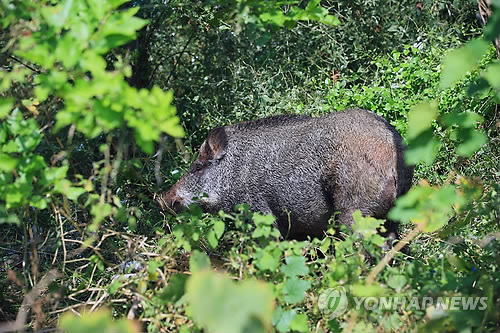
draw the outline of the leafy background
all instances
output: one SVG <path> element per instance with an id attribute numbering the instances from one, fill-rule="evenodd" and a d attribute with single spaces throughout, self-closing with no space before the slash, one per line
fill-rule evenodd
<path id="1" fill-rule="evenodd" d="M 493 14 L 484 30 L 477 18 L 477 3 L 469 1 L 281 1 L 134 1 L 118 0 L 8 1 L 1 1 L 0 66 L 0 258 L 0 331 L 50 331 L 57 326 L 66 332 L 169 332 L 292 332 L 499 331 L 499 178 L 498 111 L 500 67 L 492 44 L 500 29 L 499 3 L 492 1 Z M 354 106 L 370 109 L 388 119 L 405 137 L 409 145 L 406 161 L 417 164 L 414 187 L 389 214 L 392 219 L 401 221 L 405 239 L 411 242 L 403 252 L 400 243 L 387 253 L 382 250 L 383 240 L 374 231 L 383 222 L 355 215 L 357 232 L 350 235 L 331 226 L 322 240 L 280 241 L 271 217 L 249 212 L 243 204 L 233 211 L 208 216 L 195 207 L 177 217 L 160 213 L 154 196 L 176 182 L 189 166 L 208 131 L 216 126 L 277 114 L 290 113 L 318 115 Z M 440 310 L 435 308 L 356 310 L 351 296 L 451 297 L 456 296 L 489 297 L 487 310 Z M 350 299 L 346 313 L 332 320 L 318 310 L 318 297 L 324 289 L 344 286 Z M 365 258 L 365 248 L 374 255 L 370 261 Z"/>

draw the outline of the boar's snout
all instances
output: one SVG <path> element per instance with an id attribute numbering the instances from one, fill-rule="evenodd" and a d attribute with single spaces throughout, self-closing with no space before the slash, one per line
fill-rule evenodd
<path id="1" fill-rule="evenodd" d="M 178 184 L 175 184 L 169 191 L 160 195 L 157 199 L 158 202 L 162 210 L 168 210 L 172 211 L 176 213 L 179 213 L 184 205 L 184 201 L 183 198 L 178 195 Z"/>

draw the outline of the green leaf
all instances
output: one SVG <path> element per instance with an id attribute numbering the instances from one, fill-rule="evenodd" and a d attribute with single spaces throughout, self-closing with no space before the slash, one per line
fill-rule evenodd
<path id="1" fill-rule="evenodd" d="M 89 231 L 95 231 L 103 220 L 112 213 L 112 207 L 110 204 L 106 203 L 99 203 L 92 206 L 90 210 L 92 216 L 94 217 L 91 225 L 88 227 Z"/>
<path id="2" fill-rule="evenodd" d="M 109 1 L 93 0 L 87 0 L 88 3 L 93 13 L 98 20 L 102 20 L 107 13 L 111 8 L 110 3 Z"/>
<path id="3" fill-rule="evenodd" d="M 369 216 L 363 217 L 360 211 L 356 210 L 352 215 L 354 220 L 354 224 L 352 225 L 353 231 L 361 234 L 366 238 L 370 238 L 377 234 L 377 229 L 384 225 L 385 220 L 379 220 Z"/>
<path id="4" fill-rule="evenodd" d="M 14 52 L 15 54 L 24 58 L 25 59 L 38 64 L 46 68 L 52 68 L 55 61 L 55 57 L 53 53 L 50 53 L 53 51 L 49 43 L 36 42 L 31 38 L 25 38 L 20 41 L 19 45 L 19 49 Z"/>
<path id="5" fill-rule="evenodd" d="M 8 134 L 7 126 L 0 124 L 0 144 L 6 143 L 5 142 L 7 138 Z"/>
<path id="6" fill-rule="evenodd" d="M 213 225 L 213 231 L 214 231 L 217 238 L 218 239 L 220 239 L 224 233 L 225 229 L 225 223 L 221 220 L 216 220 Z"/>
<path id="7" fill-rule="evenodd" d="M 273 324 L 279 332 L 290 332 L 291 326 L 293 320 L 296 316 L 297 315 L 296 310 L 289 310 L 285 311 L 280 307 L 278 307 L 275 311 L 273 315 Z"/>
<path id="8" fill-rule="evenodd" d="M 20 221 L 16 214 L 9 214 L 5 208 L 0 206 L 0 224 L 4 223 L 9 224 L 13 224 L 20 225 Z"/>
<path id="9" fill-rule="evenodd" d="M 303 300 L 305 296 L 305 292 L 309 289 L 311 285 L 311 281 L 302 280 L 296 277 L 292 277 L 284 283 L 283 292 L 285 295 L 284 299 L 287 303 L 292 304 L 298 303 Z"/>
<path id="10" fill-rule="evenodd" d="M 443 186 L 439 188 L 431 187 L 425 183 L 411 189 L 407 194 L 397 199 L 394 208 L 389 212 L 388 217 L 393 220 L 410 221 L 414 223 L 423 225 L 423 231 L 428 232 L 436 231 L 446 224 L 453 213 L 453 206 L 463 204 L 463 198 L 459 197 L 454 186 Z"/>
<path id="11" fill-rule="evenodd" d="M 0 100 L 0 119 L 2 119 L 6 117 L 11 111 L 13 107 L 14 101 L 14 99 L 12 98 L 7 98 L 1 97 Z"/>
<path id="12" fill-rule="evenodd" d="M 5 192 L 5 196 L 6 208 L 8 209 L 12 207 L 17 207 L 21 205 L 25 196 L 23 192 L 21 187 L 17 186 L 16 187 L 17 183 L 16 185 L 9 186 Z"/>
<path id="13" fill-rule="evenodd" d="M 86 43 L 90 37 L 91 33 L 91 32 L 94 28 L 94 25 L 92 23 L 83 21 L 84 20 L 76 20 L 78 21 L 72 23 L 71 29 L 69 33 L 77 40 L 81 43 Z"/>
<path id="14" fill-rule="evenodd" d="M 30 198 L 30 203 L 29 201 L 30 206 L 35 207 L 33 208 L 43 209 L 47 208 L 47 201 L 39 195 L 35 195 Z"/>
<path id="15" fill-rule="evenodd" d="M 457 125 L 460 127 L 466 127 L 464 128 L 472 127 L 476 127 L 478 123 L 482 123 L 483 117 L 478 114 L 474 112 L 462 112 L 460 113 L 451 113 L 443 115 L 443 119 L 444 123 L 448 126 Z"/>
<path id="16" fill-rule="evenodd" d="M 166 304 L 172 304 L 178 301 L 185 293 L 186 283 L 188 280 L 189 276 L 185 274 L 175 274 L 169 278 L 168 283 L 164 290 L 160 293 L 159 297 L 162 302 Z"/>
<path id="17" fill-rule="evenodd" d="M 105 23 L 101 28 L 102 34 L 105 36 L 111 36 L 122 35 L 126 36 L 128 40 L 135 37 L 135 33 L 144 27 L 148 22 L 148 21 L 141 18 L 135 16 L 140 8 L 138 7 L 134 7 L 125 10 L 119 11 L 114 12 L 113 14 Z"/>
<path id="18" fill-rule="evenodd" d="M 491 15 L 488 19 L 487 25 L 484 29 L 484 35 L 485 39 L 491 42 L 492 42 L 497 38 L 500 36 L 500 7 L 496 5 L 496 9 L 493 10 L 493 15 Z"/>
<path id="19" fill-rule="evenodd" d="M 261 46 L 266 44 L 270 39 L 271 41 L 272 36 L 270 32 L 264 31 L 255 42 L 257 46 Z M 294 21 L 290 21 L 288 22 L 292 22 Z"/>
<path id="20" fill-rule="evenodd" d="M 210 246 L 214 249 L 218 246 L 218 242 L 222 235 L 223 235 L 225 228 L 225 224 L 222 220 L 218 220 L 214 222 L 214 223 L 211 230 L 207 233 L 207 242 L 208 240 Z"/>
<path id="21" fill-rule="evenodd" d="M 246 280 L 236 284 L 227 276 L 206 270 L 196 273 L 187 281 L 186 296 L 195 323 L 210 333 L 225 332 L 237 333 L 242 332 L 267 332 L 271 325 L 274 299 L 272 289 L 265 283 L 253 280 Z"/>
<path id="22" fill-rule="evenodd" d="M 14 139 L 14 141 L 17 147 L 17 152 L 22 152 L 20 153 L 32 151 L 37 147 L 41 140 L 41 138 L 39 135 L 35 134 L 36 135 L 25 135 L 19 136 Z"/>
<path id="23" fill-rule="evenodd" d="M 85 69 L 89 71 L 98 78 L 103 76 L 106 66 L 106 61 L 98 54 L 92 50 L 86 50 L 83 54 L 80 60 L 80 66 Z M 84 97 L 88 97 L 99 92 L 95 90 L 101 90 L 101 93 L 106 93 L 107 87 L 99 84 L 99 82 L 91 82 L 91 83 L 79 81 L 75 86 L 78 90 L 79 94 L 76 94 L 74 90 L 70 96 L 74 98 L 79 98 L 82 93 L 84 93 Z M 89 96 L 85 93 L 90 92 Z M 86 98 L 83 100 L 86 101 Z"/>
<path id="24" fill-rule="evenodd" d="M 320 21 L 329 14 L 327 9 L 320 6 L 320 2 L 319 2 L 315 0 L 310 0 L 308 4 L 305 9 L 305 13 L 306 12 L 309 19 L 317 21 Z"/>
<path id="25" fill-rule="evenodd" d="M 328 237 L 325 237 L 322 241 L 320 248 L 323 253 L 327 253 L 328 249 L 329 249 L 331 244 L 332 244 L 332 239 Z"/>
<path id="26" fill-rule="evenodd" d="M 356 283 L 352 285 L 351 291 L 354 296 L 361 297 L 373 297 L 382 296 L 387 294 L 387 290 L 382 287 L 379 285 L 373 284 L 367 285 L 360 283 Z"/>
<path id="27" fill-rule="evenodd" d="M 117 128 L 123 124 L 123 113 L 112 110 L 111 107 L 104 106 L 103 102 L 99 100 L 95 100 L 92 108 L 96 115 L 96 122 L 100 125 L 106 130 L 111 130 Z"/>
<path id="28" fill-rule="evenodd" d="M 285 25 L 290 28 L 294 28 L 294 25 L 290 23 L 295 23 L 295 21 L 301 21 L 312 20 L 320 22 L 324 24 L 335 26 L 340 24 L 340 20 L 332 15 L 328 15 L 328 10 L 325 8 L 320 6 L 320 3 L 316 0 L 310 0 L 305 9 L 295 6 L 291 7 L 288 16 L 292 19 L 288 22 L 285 22 Z"/>
<path id="29" fill-rule="evenodd" d="M 147 270 L 150 275 L 151 275 L 157 272 L 158 269 L 163 266 L 164 263 L 157 257 L 158 258 L 148 261 Z"/>
<path id="30" fill-rule="evenodd" d="M 288 277 L 303 276 L 308 274 L 309 270 L 306 264 L 306 260 L 304 257 L 300 256 L 289 256 L 285 258 L 286 265 L 281 266 L 281 271 Z"/>
<path id="31" fill-rule="evenodd" d="M 273 272 L 276 271 L 279 266 L 280 262 L 281 253 L 280 249 L 269 250 L 267 249 L 257 249 L 256 256 L 256 265 L 261 271 L 268 270 Z"/>
<path id="32" fill-rule="evenodd" d="M 308 322 L 308 318 L 306 314 L 297 314 L 292 320 L 290 324 L 290 329 L 294 331 L 301 332 L 309 332 Z"/>
<path id="33" fill-rule="evenodd" d="M 62 315 L 59 321 L 58 328 L 67 333 L 86 333 L 93 332 L 112 333 L 116 332 L 125 333 L 136 333 L 140 332 L 140 327 L 132 321 L 124 318 L 120 319 L 114 319 L 110 311 L 106 309 L 101 309 L 93 312 L 85 312 L 77 316 L 70 311 L 69 311 Z"/>
<path id="34" fill-rule="evenodd" d="M 114 280 L 113 281 L 108 287 L 108 292 L 112 295 L 116 293 L 120 288 L 123 284 L 123 282 L 119 279 L 121 278 L 118 278 Z"/>
<path id="35" fill-rule="evenodd" d="M 385 239 L 381 236 L 379 234 L 375 234 L 370 238 L 370 242 L 376 245 L 376 246 L 383 247 L 385 243 Z"/>
<path id="36" fill-rule="evenodd" d="M 173 91 L 169 91 L 165 92 L 155 85 L 151 90 L 149 98 L 150 104 L 149 108 L 144 108 L 144 112 L 151 113 L 153 122 L 152 125 L 156 127 L 163 132 L 174 137 L 182 137 L 185 135 L 184 130 L 180 124 L 180 118 L 176 116 L 176 108 L 172 105 L 173 97 Z M 142 90 L 140 94 L 144 94 L 144 90 Z"/>
<path id="37" fill-rule="evenodd" d="M 65 24 L 70 14 L 73 4 L 73 0 L 65 0 L 59 4 L 55 6 L 50 6 L 42 7 L 40 10 L 43 17 L 47 23 L 49 25 L 56 28 L 62 28 Z"/>
<path id="38" fill-rule="evenodd" d="M 424 132 L 431 128 L 432 123 L 436 118 L 438 114 L 437 104 L 434 100 L 430 102 L 422 102 L 416 105 L 411 108 L 408 114 L 408 128 L 407 135 L 408 139 L 413 139 L 417 137 Z"/>
<path id="39" fill-rule="evenodd" d="M 10 172 L 15 169 L 18 162 L 18 159 L 11 156 L 7 154 L 1 153 L 0 154 L 0 171 L 6 172 Z"/>
<path id="40" fill-rule="evenodd" d="M 48 97 L 51 92 L 51 90 L 49 87 L 40 85 L 34 88 L 35 95 L 37 99 L 41 102 L 45 101 Z"/>
<path id="41" fill-rule="evenodd" d="M 100 54 L 104 54 L 108 52 L 112 49 L 122 45 L 132 40 L 136 37 L 136 32 L 146 25 L 148 21 L 134 16 L 139 9 L 139 6 L 120 11 L 116 11 L 104 21 L 97 34 L 94 35 L 95 43 L 93 49 L 96 52 Z M 99 6 L 95 6 L 96 10 L 99 10 Z M 106 1 L 99 1 L 99 3 L 103 3 Z"/>
<path id="42" fill-rule="evenodd" d="M 69 167 L 69 165 L 65 165 L 61 167 L 53 167 L 49 168 L 44 172 L 44 176 L 47 182 L 48 183 L 52 183 L 56 181 L 56 180 L 60 180 L 65 178 Z"/>
<path id="43" fill-rule="evenodd" d="M 316 9 L 320 4 L 321 1 L 319 0 L 309 0 L 308 5 L 307 3 L 306 10 L 308 11 L 312 11 Z"/>
<path id="44" fill-rule="evenodd" d="M 407 284 L 407 278 L 403 275 L 393 275 L 391 276 L 390 276 L 387 282 L 387 285 L 392 288 L 399 292 L 400 292 L 403 287 Z"/>
<path id="45" fill-rule="evenodd" d="M 207 234 L 206 238 L 211 248 L 214 249 L 218 246 L 218 240 L 215 235 L 215 233 L 213 230 L 209 230 Z"/>
<path id="46" fill-rule="evenodd" d="M 191 253 L 189 261 L 190 270 L 193 274 L 194 273 L 204 270 L 209 270 L 211 267 L 210 260 L 208 256 L 204 253 L 201 252 L 197 250 L 195 250 Z"/>
<path id="47" fill-rule="evenodd" d="M 476 39 L 468 42 L 465 46 L 450 52 L 444 59 L 442 63 L 441 80 L 440 85 L 443 90 L 451 86 L 456 82 L 464 78 L 467 72 L 472 71 L 487 52 L 489 48 L 489 43 L 482 39 Z"/>
<path id="48" fill-rule="evenodd" d="M 289 12 L 288 15 L 292 20 L 291 22 L 299 21 L 303 21 L 308 20 L 308 13 L 303 9 L 299 7 L 295 6 L 294 6 L 292 7 L 291 7 Z M 288 28 L 292 28 L 294 27 L 290 27 Z"/>
<path id="49" fill-rule="evenodd" d="M 496 89 L 500 89 L 500 63 L 491 63 L 493 64 L 489 64 L 485 71 L 484 76 L 491 86 L 495 88 Z"/>
<path id="50" fill-rule="evenodd" d="M 260 226 L 262 227 L 257 227 L 252 234 L 252 238 L 258 238 L 263 237 L 267 238 L 270 234 L 271 232 L 271 228 L 267 226 Z"/>
<path id="51" fill-rule="evenodd" d="M 263 225 L 271 226 L 274 222 L 275 221 L 275 217 L 272 215 L 265 215 L 257 212 L 253 214 L 252 219 L 255 224 L 257 227 Z"/>
<path id="52" fill-rule="evenodd" d="M 180 138 L 184 137 L 185 136 L 185 132 L 183 128 L 180 124 L 180 118 L 176 116 L 171 116 L 169 119 L 163 120 L 159 123 L 159 129 L 163 131 L 165 133 L 173 137 Z M 175 113 L 175 109 L 174 107 L 174 111 Z"/>
<path id="53" fill-rule="evenodd" d="M 336 17 L 332 15 L 327 15 L 323 17 L 318 21 L 324 24 L 326 24 L 332 26 L 337 26 L 341 24 L 340 20 Z"/>
<path id="54" fill-rule="evenodd" d="M 110 4 L 111 9 L 115 9 L 119 7 L 121 5 L 125 3 L 129 2 L 129 0 L 108 0 L 108 1 Z"/>
<path id="55" fill-rule="evenodd" d="M 483 77 L 479 77 L 470 82 L 467 88 L 467 95 L 472 96 L 475 94 L 483 94 L 489 90 L 490 89 L 490 85 L 487 80 Z"/>
<path id="56" fill-rule="evenodd" d="M 388 214 L 388 218 L 393 220 L 404 221 L 409 221 L 417 215 L 419 214 L 419 206 L 423 200 L 430 196 L 430 195 L 434 189 L 429 186 L 424 186 L 420 185 L 411 189 L 407 194 L 398 198 L 395 203 L 395 207 L 392 208 Z"/>
<path id="57" fill-rule="evenodd" d="M 488 142 L 488 137 L 483 133 L 473 128 L 462 128 L 458 130 L 458 134 L 457 138 L 461 141 L 456 150 L 458 155 L 466 157 L 472 155 L 475 151 L 479 150 L 482 146 Z"/>
<path id="58" fill-rule="evenodd" d="M 71 186 L 67 188 L 66 188 L 64 192 L 61 192 L 64 194 L 71 200 L 75 202 L 76 202 L 79 196 L 88 191 L 81 187 L 77 187 Z"/>
<path id="59" fill-rule="evenodd" d="M 26 173 L 33 173 L 39 170 L 47 168 L 47 166 L 43 157 L 38 155 L 33 155 L 35 156 L 30 156 L 26 158 L 23 162 L 25 163 L 23 168 Z"/>
<path id="60" fill-rule="evenodd" d="M 57 44 L 55 51 L 55 55 L 57 59 L 61 61 L 63 65 L 67 68 L 71 68 L 77 64 L 81 56 L 81 47 L 77 41 L 67 32 Z"/>
<path id="61" fill-rule="evenodd" d="M 273 24 L 279 27 L 283 26 L 288 19 L 289 21 L 289 19 L 279 8 L 277 9 L 272 9 L 263 13 L 259 17 L 262 21 L 268 23 Z"/>
<path id="62" fill-rule="evenodd" d="M 141 150 L 145 152 L 145 153 L 152 154 L 153 150 L 153 142 L 150 140 L 144 140 L 141 132 L 137 130 L 137 127 L 135 131 L 134 130 L 135 138 L 137 143 L 141 149 Z"/>
<path id="63" fill-rule="evenodd" d="M 422 133 L 408 142 L 408 147 L 405 153 L 405 162 L 409 165 L 414 165 L 418 163 L 423 163 L 427 165 L 431 165 L 435 158 L 441 144 L 439 140 L 434 137 L 432 128 Z"/>

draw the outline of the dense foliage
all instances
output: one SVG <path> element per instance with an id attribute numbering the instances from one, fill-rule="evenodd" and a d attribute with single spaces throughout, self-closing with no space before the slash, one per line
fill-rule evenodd
<path id="1" fill-rule="evenodd" d="M 469 1 L 270 1 L 261 0 L 183 1 L 69 0 L 57 1 L 5 0 L 1 2 L 0 177 L 0 331 L 37 330 L 58 326 L 66 332 L 194 332 L 355 332 L 432 331 L 495 332 L 500 329 L 499 137 L 500 66 L 490 42 L 500 34 L 500 8 L 496 8 L 483 36 L 476 20 L 476 4 Z M 280 240 L 272 217 L 250 212 L 244 204 L 231 211 L 208 216 L 195 206 L 176 216 L 161 213 L 154 199 L 157 193 L 174 184 L 188 167 L 207 132 L 215 126 L 282 113 L 321 114 L 351 107 L 368 108 L 383 116 L 404 135 L 409 145 L 406 162 L 417 165 L 414 188 L 397 202 L 389 217 L 402 223 L 404 240 L 387 252 L 384 239 L 375 232 L 384 222 L 355 213 L 355 233 L 331 225 L 324 238 L 300 242 Z M 384 296 L 451 301 L 452 297 L 486 297 L 485 308 L 470 310 L 461 308 L 441 309 L 435 306 L 357 307 L 357 299 Z M 334 318 L 317 306 L 324 290 L 342 287 L 349 301 Z"/>

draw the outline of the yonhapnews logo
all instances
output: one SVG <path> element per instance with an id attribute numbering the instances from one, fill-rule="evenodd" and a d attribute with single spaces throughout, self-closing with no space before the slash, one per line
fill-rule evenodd
<path id="1" fill-rule="evenodd" d="M 353 307 L 356 311 L 362 307 L 368 311 L 372 311 L 376 309 L 383 310 L 390 310 L 405 309 L 406 311 L 431 309 L 447 311 L 448 310 L 485 310 L 488 305 L 488 297 L 465 297 L 461 296 L 441 297 L 434 298 L 432 297 L 412 297 L 410 298 L 397 296 L 383 297 L 357 297 L 351 297 L 354 302 Z M 335 318 L 344 314 L 348 306 L 348 300 L 344 287 L 339 286 L 324 290 L 320 295 L 318 301 L 318 307 L 320 311 L 331 319 Z"/>
<path id="2" fill-rule="evenodd" d="M 343 314 L 347 309 L 348 304 L 348 300 L 346 294 L 345 288 L 341 286 L 337 286 L 337 287 L 324 290 L 320 295 L 318 301 L 318 306 L 321 312 L 328 316 L 331 319 L 335 318 Z"/>

